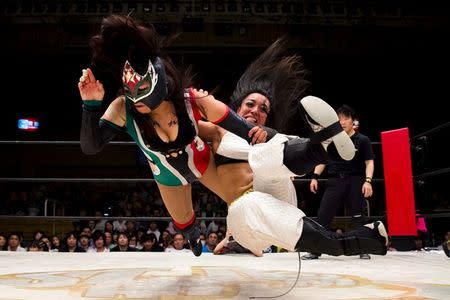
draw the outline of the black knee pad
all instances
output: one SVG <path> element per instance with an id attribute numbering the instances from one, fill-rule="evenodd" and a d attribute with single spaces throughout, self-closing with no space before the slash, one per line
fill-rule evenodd
<path id="1" fill-rule="evenodd" d="M 202 247 L 203 247 L 199 238 L 200 238 L 200 229 L 197 223 L 194 220 L 194 222 L 183 229 L 179 229 L 175 224 L 174 226 L 177 230 L 177 231 L 181 232 L 188 241 L 191 249 L 195 256 L 200 256 L 202 252 Z"/>
<path id="2" fill-rule="evenodd" d="M 377 229 L 372 229 L 362 226 L 355 230 L 340 236 L 334 232 L 329 231 L 316 222 L 304 216 L 303 230 L 302 234 L 296 246 L 296 250 L 317 253 L 322 253 L 335 256 L 344 255 L 349 256 L 364 253 L 368 254 L 385 255 L 387 250 L 382 237 L 377 233 Z"/>
<path id="3" fill-rule="evenodd" d="M 301 138 L 295 138 L 290 140 L 285 143 L 283 163 L 290 171 L 298 175 L 303 175 L 313 170 L 316 165 L 320 164 L 324 164 L 329 162 L 328 157 L 326 152 L 320 144 L 312 144 L 309 139 Z"/>
<path id="4" fill-rule="evenodd" d="M 296 250 L 298 251 L 316 253 L 323 253 L 335 256 L 344 255 L 344 248 L 343 241 L 339 239 L 336 233 L 328 231 L 322 226 L 318 223 L 304 216 L 303 221 L 303 229 L 302 234 L 299 240 L 296 245 Z"/>

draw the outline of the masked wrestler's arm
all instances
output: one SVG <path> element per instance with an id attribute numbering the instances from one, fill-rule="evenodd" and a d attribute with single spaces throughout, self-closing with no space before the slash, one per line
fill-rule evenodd
<path id="1" fill-rule="evenodd" d="M 220 127 L 210 122 L 200 120 L 198 123 L 198 134 L 202 139 L 207 141 L 210 142 L 220 142 L 221 138 L 226 131 Z"/>
<path id="2" fill-rule="evenodd" d="M 101 118 L 101 101 L 95 101 L 96 103 L 85 101 L 83 105 L 82 120 L 80 135 L 80 142 L 83 153 L 90 155 L 95 154 L 101 151 L 107 143 L 114 139 L 117 134 L 123 131 L 121 127 L 125 126 L 124 103 L 123 97 L 120 97 L 111 103 L 104 115 Z"/>

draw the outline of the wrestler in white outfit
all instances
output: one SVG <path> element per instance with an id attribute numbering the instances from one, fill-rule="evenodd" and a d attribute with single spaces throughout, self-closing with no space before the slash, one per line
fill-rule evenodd
<path id="1" fill-rule="evenodd" d="M 286 40 L 278 39 L 251 64 L 240 78 L 232 95 L 230 105 L 241 117 L 254 124 L 264 125 L 272 110 L 272 124 L 279 132 L 291 132 L 298 123 L 298 117 L 305 117 L 315 133 L 310 139 L 305 141 L 297 137 L 289 140 L 288 136 L 280 135 L 272 138 L 270 142 L 250 148 L 248 144 L 236 141 L 231 135 L 223 136 L 223 132 L 209 134 L 212 138 L 216 154 L 233 158 L 249 160 L 249 164 L 241 164 L 241 169 L 234 168 L 229 161 L 218 159 L 221 165 L 231 164 L 230 166 L 217 168 L 227 186 L 226 200 L 229 206 L 227 221 L 233 237 L 241 244 L 254 252 L 260 251 L 274 244 L 289 250 L 319 252 L 334 255 L 352 255 L 361 253 L 386 254 L 387 235 L 381 222 L 369 224 L 340 236 L 327 230 L 306 216 L 296 205 L 295 190 L 290 178 L 294 173 L 300 175 L 308 173 L 318 164 L 338 159 L 351 160 L 356 152 L 351 140 L 343 130 L 335 111 L 325 101 L 310 95 L 308 75 L 300 56 L 287 54 Z M 329 149 L 327 145 L 333 140 L 333 147 Z M 235 179 L 232 175 L 241 176 Z"/>
<path id="2" fill-rule="evenodd" d="M 302 232 L 304 213 L 297 206 L 296 192 L 291 177 L 296 175 L 291 172 L 282 164 L 284 144 L 288 139 L 287 135 L 278 134 L 267 143 L 251 146 L 243 139 L 231 133 L 227 132 L 222 138 L 217 154 L 236 159 L 248 159 L 253 172 L 253 191 L 247 192 L 232 203 L 228 209 L 227 224 L 235 239 L 245 247 L 252 251 L 261 251 L 273 245 L 277 245 L 291 251 L 295 251 L 295 246 Z"/>
<path id="3" fill-rule="evenodd" d="M 291 251 L 308 251 L 312 249 L 320 249 L 329 255 L 355 255 L 363 251 L 367 253 L 385 255 L 388 238 L 383 224 L 378 221 L 374 223 L 365 225 L 356 230 L 340 236 L 327 230 L 308 218 L 296 205 L 297 201 L 294 187 L 290 178 L 294 175 L 283 163 L 283 158 L 285 142 L 291 137 L 282 134 L 278 134 L 266 143 L 249 146 L 246 141 L 229 132 L 223 136 L 216 153 L 218 154 L 236 159 L 248 159 L 253 172 L 253 187 L 229 205 L 227 220 L 228 226 L 236 241 L 253 252 L 259 252 L 273 245 L 279 246 Z"/>

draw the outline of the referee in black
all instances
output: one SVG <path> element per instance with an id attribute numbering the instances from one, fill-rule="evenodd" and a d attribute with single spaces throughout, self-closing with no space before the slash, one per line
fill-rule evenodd
<path id="1" fill-rule="evenodd" d="M 346 133 L 349 135 L 357 150 L 353 159 L 349 161 L 333 161 L 326 165 L 322 164 L 315 167 L 310 186 L 310 190 L 315 194 L 318 189 L 318 178 L 327 167 L 328 179 L 326 183 L 326 188 L 321 201 L 318 213 L 318 222 L 323 226 L 328 229 L 339 208 L 345 206 L 352 216 L 352 222 L 354 226 L 365 224 L 364 216 L 362 211 L 365 198 L 371 197 L 373 192 L 371 183 L 374 170 L 374 154 L 370 139 L 356 130 L 355 125 L 355 112 L 349 105 L 343 105 L 337 111 L 340 123 Z M 321 253 L 309 253 L 301 257 L 304 259 L 318 259 Z M 370 259 L 369 254 L 360 254 L 360 259 Z"/>

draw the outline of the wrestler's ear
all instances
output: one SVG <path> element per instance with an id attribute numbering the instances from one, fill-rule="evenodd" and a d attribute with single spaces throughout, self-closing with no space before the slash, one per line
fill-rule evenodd
<path id="1" fill-rule="evenodd" d="M 241 105 L 238 106 L 236 110 L 236 111 L 239 116 L 241 108 L 242 104 L 241 102 Z"/>

